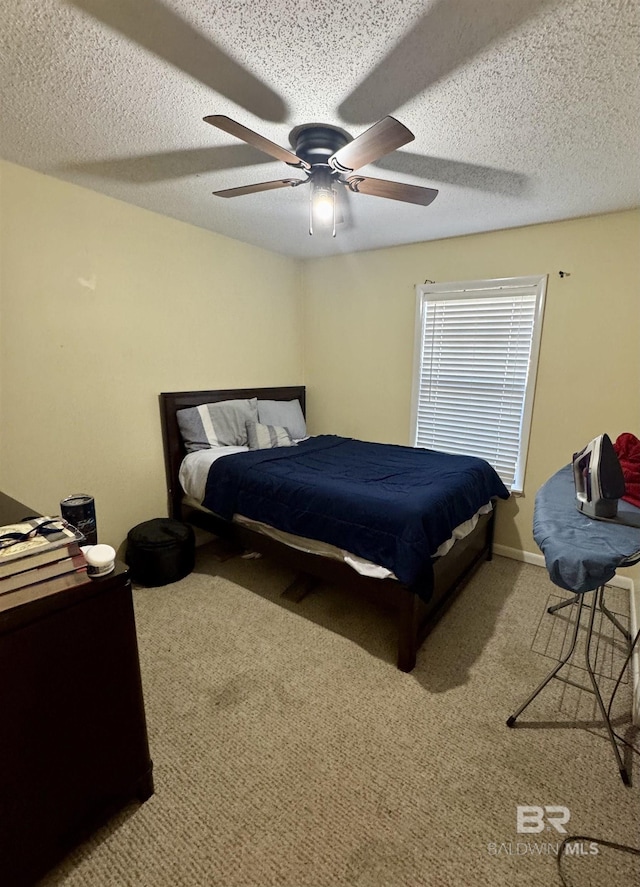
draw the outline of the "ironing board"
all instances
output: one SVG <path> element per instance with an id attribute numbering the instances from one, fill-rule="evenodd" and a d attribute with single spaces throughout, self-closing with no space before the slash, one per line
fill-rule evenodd
<path id="1" fill-rule="evenodd" d="M 548 609 L 552 613 L 565 606 L 578 605 L 569 651 L 530 696 L 507 721 L 508 727 L 513 727 L 518 717 L 549 682 L 554 678 L 594 693 L 609 736 L 623 783 L 630 786 L 630 776 L 624 764 L 594 675 L 590 654 L 595 614 L 597 605 L 629 642 L 630 636 L 605 606 L 604 587 L 613 577 L 619 567 L 629 566 L 640 561 L 640 510 L 620 500 L 618 510 L 618 521 L 594 520 L 576 509 L 572 465 L 567 465 L 554 474 L 538 491 L 535 502 L 533 531 L 535 540 L 544 555 L 547 569 L 553 583 L 573 594 L 572 598 Z M 587 688 L 557 674 L 571 657 L 576 645 L 583 605 L 591 607 L 585 644 L 585 660 L 592 687 Z M 591 604 L 584 604 L 588 593 L 593 593 Z M 620 520 L 627 521 L 631 526 L 622 524 Z"/>
<path id="2" fill-rule="evenodd" d="M 615 521 L 594 520 L 577 510 L 572 465 L 567 465 L 554 474 L 540 489 L 536 496 L 533 527 L 534 539 L 544 555 L 547 569 L 554 584 L 578 594 L 597 589 L 612 579 L 618 568 L 637 562 L 640 558 L 640 509 L 620 500 L 618 506 L 618 517 L 634 523 L 638 526 L 627 526 Z"/>

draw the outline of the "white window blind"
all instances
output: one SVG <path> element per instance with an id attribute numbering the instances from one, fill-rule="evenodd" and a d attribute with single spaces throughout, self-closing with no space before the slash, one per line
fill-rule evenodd
<path id="1" fill-rule="evenodd" d="M 521 492 L 525 466 L 546 278 L 520 278 L 502 281 L 483 281 L 418 287 L 418 322 L 416 374 L 414 381 L 414 444 L 420 447 L 482 457 L 494 467 L 508 488 Z"/>

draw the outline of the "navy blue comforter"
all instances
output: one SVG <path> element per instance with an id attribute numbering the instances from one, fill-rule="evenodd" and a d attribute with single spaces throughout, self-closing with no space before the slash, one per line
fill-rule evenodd
<path id="1" fill-rule="evenodd" d="M 509 493 L 492 467 L 482 459 L 402 446 L 365 442 L 326 434 L 303 441 L 297 446 L 254 451 L 226 456 L 212 463 L 208 478 L 203 505 L 229 521 L 235 512 L 284 531 L 329 543 L 391 569 L 403 584 L 418 588 L 439 545 L 451 537 L 454 528 L 469 518 L 493 497 L 508 498 Z"/>

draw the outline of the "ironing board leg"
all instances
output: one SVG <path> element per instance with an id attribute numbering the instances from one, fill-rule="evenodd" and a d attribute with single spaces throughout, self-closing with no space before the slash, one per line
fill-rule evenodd
<path id="1" fill-rule="evenodd" d="M 569 650 L 564 657 L 527 699 L 507 720 L 507 726 L 512 727 L 519 716 L 556 675 L 560 670 L 568 661 L 572 655 L 576 645 L 580 624 L 581 613 L 583 608 L 585 594 L 574 596 L 579 599 L 578 604 L 578 609 L 571 642 Z M 577 602 L 573 598 L 571 601 L 563 602 L 563 605 Z M 592 613 L 596 610 L 594 606 Z"/>
<path id="2" fill-rule="evenodd" d="M 604 602 L 604 595 L 601 593 L 599 604 L 601 610 L 629 643 L 631 640 L 631 635 L 621 624 L 616 617 L 606 606 Z M 576 594 L 572 597 L 547 608 L 548 614 L 554 614 L 560 610 L 576 602 L 580 595 Z"/>
<path id="3" fill-rule="evenodd" d="M 591 644 L 597 603 L 603 612 L 607 612 L 603 606 L 604 586 L 600 586 L 593 594 L 593 601 L 590 607 L 590 612 L 585 643 L 585 661 L 594 694 L 612 746 L 622 781 L 626 786 L 630 785 L 630 776 L 623 762 L 599 689 L 591 663 Z M 521 706 L 507 720 L 507 726 L 513 727 L 518 717 L 544 688 L 558 673 L 563 666 L 567 664 L 575 649 L 580 625 L 580 619 L 586 593 L 575 596 L 579 599 L 577 613 L 570 648 L 565 656 Z M 563 606 L 576 602 L 575 598 L 569 601 L 563 602 Z"/>
<path id="4" fill-rule="evenodd" d="M 553 614 L 565 607 L 577 602 L 580 595 L 576 594 L 570 598 L 548 608 L 547 611 L 549 614 Z"/>
<path id="5" fill-rule="evenodd" d="M 590 659 L 590 652 L 595 614 L 595 605 L 591 610 L 585 645 L 585 661 L 593 689 L 614 753 L 622 780 L 625 785 L 630 785 L 630 778 L 627 770 L 622 760 L 618 746 L 612 730 L 611 724 L 604 705 L 594 673 L 592 667 Z M 602 585 L 598 591 L 600 608 L 603 609 L 604 587 Z"/>
<path id="6" fill-rule="evenodd" d="M 606 606 L 604 600 L 604 586 L 602 586 L 600 590 L 600 596 L 599 605 L 601 610 L 625 638 L 629 644 L 631 641 L 631 634 L 621 624 L 616 617 Z"/>

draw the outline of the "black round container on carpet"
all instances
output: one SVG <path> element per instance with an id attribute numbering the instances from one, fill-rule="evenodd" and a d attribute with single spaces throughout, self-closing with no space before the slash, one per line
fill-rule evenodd
<path id="1" fill-rule="evenodd" d="M 133 581 L 144 586 L 152 587 L 165 585 L 179 580 L 187 575 L 193 570 L 195 561 L 195 535 L 192 527 L 174 519 L 168 518 L 156 518 L 144 522 L 131 529 L 127 536 L 126 560 Z"/>

